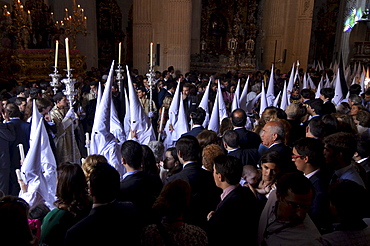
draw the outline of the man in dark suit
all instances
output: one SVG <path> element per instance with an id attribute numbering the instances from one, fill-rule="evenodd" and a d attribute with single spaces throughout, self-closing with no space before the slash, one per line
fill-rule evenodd
<path id="1" fill-rule="evenodd" d="M 246 165 L 251 165 L 255 167 L 256 167 L 260 157 L 257 149 L 241 149 L 239 146 L 239 136 L 237 132 L 232 130 L 226 130 L 222 138 L 224 147 L 228 153 L 227 155 L 229 156 L 233 156 L 237 158 L 242 162 L 243 166 Z"/>
<path id="2" fill-rule="evenodd" d="M 295 143 L 293 150 L 293 154 L 292 158 L 298 170 L 303 172 L 306 178 L 310 180 L 313 186 L 314 192 L 313 202 L 308 213 L 315 224 L 321 233 L 327 233 L 330 228 L 331 224 L 330 207 L 328 193 L 328 189 L 330 177 L 322 168 L 325 163 L 324 154 L 324 145 L 320 140 L 312 138 L 302 138 Z"/>
<path id="3" fill-rule="evenodd" d="M 158 94 L 158 106 L 161 107 L 163 103 L 164 98 L 167 96 L 173 97 L 174 93 L 176 89 L 176 87 L 174 83 L 172 82 L 168 82 L 166 86 L 166 88 L 161 88 L 160 92 Z"/>
<path id="4" fill-rule="evenodd" d="M 197 135 L 205 129 L 202 125 L 205 119 L 206 115 L 206 113 L 204 109 L 198 107 L 194 113 L 193 111 L 190 115 L 191 120 L 192 118 L 193 124 L 193 129 L 188 132 L 183 134 L 182 136 L 189 135 L 196 137 L 197 137 Z"/>
<path id="5" fill-rule="evenodd" d="M 116 245 L 118 241 L 126 245 L 138 245 L 139 241 L 139 233 L 140 229 L 138 225 L 137 213 L 134 206 L 131 202 L 118 202 L 116 199 L 119 192 L 119 187 L 120 179 L 119 174 L 113 167 L 106 163 L 98 163 L 94 168 L 90 176 L 89 183 L 89 187 L 90 193 L 93 199 L 93 207 L 89 215 L 76 224 L 67 231 L 64 244 L 69 246 L 76 245 Z"/>
<path id="6" fill-rule="evenodd" d="M 285 137 L 285 133 L 284 128 L 281 122 L 279 121 L 270 121 L 265 124 L 265 125 L 262 130 L 262 132 L 261 136 L 263 145 L 265 145 L 269 149 L 265 151 L 277 151 L 279 154 L 283 162 L 288 163 L 292 163 L 292 158 L 291 160 L 292 152 L 291 148 L 285 145 L 284 143 Z"/>
<path id="7" fill-rule="evenodd" d="M 235 131 L 239 134 L 240 147 L 246 149 L 258 149 L 259 146 L 261 142 L 261 139 L 259 135 L 253 132 L 249 131 L 245 128 L 247 117 L 246 112 L 242 109 L 235 109 L 232 113 L 231 118 L 234 130 Z"/>
<path id="8" fill-rule="evenodd" d="M 122 159 L 122 163 L 127 172 L 123 176 L 120 186 L 119 201 L 130 201 L 136 206 L 143 225 L 152 222 L 153 217 L 151 213 L 151 208 L 160 192 L 162 188 L 162 182 L 158 176 L 151 175 L 141 170 L 142 156 L 142 148 L 140 144 L 132 140 L 128 140 L 123 143 L 121 149 Z"/>
<path id="9" fill-rule="evenodd" d="M 10 170 L 10 175 L 9 194 L 16 196 L 18 196 L 20 189 L 15 172 L 16 169 L 20 169 L 20 164 L 21 157 L 18 145 L 21 144 L 23 145 L 24 155 L 26 155 L 29 149 L 30 129 L 30 123 L 24 121 L 20 119 L 21 114 L 18 106 L 12 103 L 7 104 L 5 109 L 9 117 L 9 122 L 14 126 L 15 132 L 15 140 L 11 142 L 9 147 L 10 153 L 10 159 L 11 163 Z"/>
<path id="10" fill-rule="evenodd" d="M 176 144 L 176 148 L 179 160 L 183 167 L 182 171 L 170 177 L 168 181 L 179 179 L 183 179 L 189 183 L 191 187 L 192 195 L 188 211 L 185 215 L 185 222 L 205 228 L 207 214 L 216 206 L 219 201 L 219 195 L 221 192 L 216 186 L 212 176 L 212 173 L 203 169 L 201 163 L 199 162 L 200 158 L 200 147 L 196 138 L 189 135 L 180 138 Z"/>
<path id="11" fill-rule="evenodd" d="M 219 156 L 214 159 L 214 171 L 213 175 L 216 185 L 223 190 L 221 197 L 221 201 L 216 208 L 215 211 L 210 212 L 208 216 L 208 229 L 209 245 L 237 245 L 246 240 L 248 240 L 248 245 L 255 245 L 257 241 L 257 237 L 258 219 L 259 215 L 257 212 L 257 200 L 249 188 L 240 186 L 239 183 L 242 173 L 243 167 L 242 163 L 237 158 L 230 156 Z"/>
<path id="12" fill-rule="evenodd" d="M 190 114 L 196 110 L 199 104 L 196 96 L 192 95 L 191 94 L 190 92 L 191 84 L 187 83 L 183 85 L 182 89 L 182 93 L 184 109 L 184 110 L 189 123 L 190 121 Z"/>
<path id="13" fill-rule="evenodd" d="M 331 101 L 335 95 L 334 89 L 330 88 L 322 88 L 320 91 L 320 98 L 323 102 L 322 109 L 322 115 L 336 113 L 336 109 L 334 104 Z"/>

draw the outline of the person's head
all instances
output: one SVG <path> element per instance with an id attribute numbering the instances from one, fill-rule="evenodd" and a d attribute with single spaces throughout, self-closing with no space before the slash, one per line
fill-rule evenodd
<path id="1" fill-rule="evenodd" d="M 268 152 L 262 155 L 260 159 L 260 164 L 262 172 L 262 180 L 265 182 L 274 182 L 276 178 L 276 175 L 280 173 L 281 171 L 280 169 L 282 165 L 282 161 L 280 156 L 278 152 L 274 151 L 268 151 Z"/>
<path id="2" fill-rule="evenodd" d="M 214 166 L 213 175 L 216 185 L 220 188 L 224 189 L 231 185 L 235 185 L 239 183 L 240 181 L 241 175 L 242 177 L 243 166 L 241 162 L 238 158 L 231 156 L 222 155 L 215 158 L 214 159 Z"/>
<path id="3" fill-rule="evenodd" d="M 203 148 L 202 153 L 202 163 L 206 170 L 213 172 L 213 161 L 215 157 L 219 156 L 224 154 L 224 152 L 220 146 L 216 144 L 210 144 Z"/>
<path id="4" fill-rule="evenodd" d="M 190 93 L 191 84 L 187 83 L 185 83 L 182 88 L 182 92 L 184 96 L 188 96 Z"/>
<path id="5" fill-rule="evenodd" d="M 24 97 L 17 97 L 14 102 L 14 104 L 16 104 L 19 108 L 20 112 L 24 112 L 26 108 L 27 103 L 27 99 Z"/>
<path id="6" fill-rule="evenodd" d="M 324 124 L 325 132 L 325 136 L 332 134 L 338 131 L 339 123 L 336 117 L 332 114 L 324 114 L 321 119 Z"/>
<path id="7" fill-rule="evenodd" d="M 348 102 L 351 107 L 354 104 L 362 104 L 362 100 L 360 96 L 355 94 L 351 94 L 348 99 Z"/>
<path id="8" fill-rule="evenodd" d="M 68 207 L 68 211 L 72 213 L 75 217 L 78 213 L 78 212 L 86 207 L 88 203 L 87 182 L 83 171 L 80 165 L 76 164 L 68 163 L 63 163 L 58 167 L 57 178 L 58 179 L 56 193 L 57 200 L 56 198 L 55 204 L 57 207 L 63 205 Z"/>
<path id="9" fill-rule="evenodd" d="M 47 114 L 51 109 L 53 105 L 51 101 L 47 99 L 43 98 L 37 98 L 36 101 L 36 105 L 37 107 L 39 112 L 43 115 Z"/>
<path id="10" fill-rule="evenodd" d="M 164 151 L 164 147 L 163 143 L 159 141 L 153 141 L 155 140 L 148 142 L 148 147 L 152 150 L 155 157 L 156 162 L 158 163 L 163 160 Z"/>
<path id="11" fill-rule="evenodd" d="M 330 101 L 332 100 L 335 94 L 334 91 L 334 89 L 330 88 L 322 88 L 320 91 L 320 98 L 323 102 Z"/>
<path id="12" fill-rule="evenodd" d="M 325 131 L 325 125 L 321 118 L 317 117 L 315 117 L 310 120 L 308 125 L 306 128 L 306 137 L 317 138 L 322 139 L 320 138 L 324 137 Z"/>
<path id="13" fill-rule="evenodd" d="M 307 111 L 306 107 L 302 106 L 304 105 L 300 103 L 298 104 L 292 103 L 286 107 L 285 112 L 287 115 L 287 119 L 299 121 L 302 121 L 302 119 L 307 113 Z"/>
<path id="14" fill-rule="evenodd" d="M 205 119 L 206 115 L 206 113 L 204 109 L 199 107 L 195 110 L 196 111 L 190 113 L 190 117 L 193 121 L 194 124 L 198 125 L 202 125 Z"/>
<path id="15" fill-rule="evenodd" d="M 362 90 L 361 85 L 357 84 L 352 84 L 349 89 L 349 94 L 353 94 L 360 95 L 360 94 Z"/>
<path id="16" fill-rule="evenodd" d="M 242 179 L 243 179 L 249 184 L 252 186 L 256 185 L 260 180 L 261 178 L 261 172 L 254 167 L 255 166 L 249 165 L 245 165 L 243 166 Z"/>
<path id="17" fill-rule="evenodd" d="M 65 95 L 63 93 L 59 92 L 53 97 L 54 103 L 55 101 L 58 108 L 63 108 L 67 107 L 69 102 Z"/>
<path id="18" fill-rule="evenodd" d="M 238 148 L 239 146 L 239 135 L 236 131 L 232 130 L 228 130 L 226 131 L 225 131 L 222 138 L 224 145 L 226 144 L 225 148 L 229 147 L 233 149 Z"/>
<path id="19" fill-rule="evenodd" d="M 370 112 L 369 112 L 365 110 L 361 110 L 357 113 L 356 117 L 356 121 L 357 120 L 359 125 L 365 127 L 370 127 Z"/>
<path id="20" fill-rule="evenodd" d="M 21 116 L 21 114 L 18 106 L 17 106 L 13 103 L 9 103 L 5 106 L 5 110 L 8 114 L 10 118 L 19 117 Z"/>
<path id="21" fill-rule="evenodd" d="M 302 89 L 300 93 L 302 101 L 302 102 L 306 100 L 311 100 L 315 98 L 315 95 L 313 91 L 309 89 Z"/>
<path id="22" fill-rule="evenodd" d="M 320 99 L 312 99 L 314 100 L 310 100 L 305 103 L 305 104 L 309 106 L 307 106 L 307 110 L 308 114 L 313 115 L 321 115 L 322 113 L 323 105 L 323 101 Z"/>
<path id="23" fill-rule="evenodd" d="M 232 123 L 234 127 L 244 127 L 246 124 L 247 117 L 246 112 L 242 109 L 238 108 L 240 109 L 236 109 L 232 112 L 231 117 Z"/>
<path id="24" fill-rule="evenodd" d="M 358 112 L 359 112 L 365 109 L 364 106 L 363 106 L 360 104 L 352 104 L 351 109 L 349 115 L 353 116 L 357 116 Z"/>
<path id="25" fill-rule="evenodd" d="M 364 96 L 364 100 L 366 103 L 370 101 L 370 88 L 369 88 L 365 91 Z"/>
<path id="26" fill-rule="evenodd" d="M 153 206 L 153 210 L 158 212 L 161 217 L 165 217 L 170 222 L 174 222 L 179 219 L 181 219 L 187 207 L 189 206 L 191 197 L 191 188 L 188 182 L 181 179 L 177 179 L 167 183 L 163 188 L 160 194 L 156 200 Z"/>
<path id="27" fill-rule="evenodd" d="M 325 137 L 323 141 L 324 145 L 324 153 L 327 164 L 332 168 L 337 169 L 350 165 L 353 156 L 356 151 L 357 142 L 355 138 L 352 134 L 343 132 L 338 132 Z"/>
<path id="28" fill-rule="evenodd" d="M 0 229 L 3 236 L 2 240 L 2 244 L 7 245 L 34 245 L 34 242 L 32 243 L 34 239 L 28 223 L 28 214 L 30 207 L 28 203 L 24 199 L 14 196 L 9 195 L 1 198 L 0 201 L 0 218 L 5 222 L 0 224 Z"/>
<path id="29" fill-rule="evenodd" d="M 223 136 L 224 132 L 228 130 L 232 130 L 233 128 L 233 126 L 230 118 L 224 118 L 221 122 L 219 130 L 220 135 Z"/>
<path id="30" fill-rule="evenodd" d="M 292 160 L 295 164 L 298 170 L 303 172 L 307 174 L 312 171 L 315 170 L 323 165 L 325 161 L 323 153 L 324 149 L 324 145 L 320 140 L 312 138 L 302 138 L 295 142 L 293 152 Z"/>
<path id="31" fill-rule="evenodd" d="M 125 166 L 126 165 L 135 170 L 139 170 L 141 167 L 142 157 L 143 153 L 141 145 L 137 142 L 132 140 L 128 140 L 123 143 L 121 148 L 122 162 Z"/>
<path id="32" fill-rule="evenodd" d="M 284 175 L 278 179 L 276 187 L 277 187 L 276 193 L 278 204 L 277 208 L 276 213 L 278 220 L 285 221 L 292 223 L 299 223 L 303 222 L 310 207 L 312 203 L 313 195 L 313 189 L 310 180 L 305 177 L 302 173 L 298 172 L 284 174 Z"/>
<path id="33" fill-rule="evenodd" d="M 29 96 L 31 99 L 35 99 L 39 97 L 41 97 L 41 89 L 37 87 L 34 87 L 30 88 L 29 92 Z"/>
<path id="34" fill-rule="evenodd" d="M 181 165 L 179 160 L 177 156 L 177 152 L 175 147 L 170 147 L 172 148 L 168 148 L 165 153 L 165 158 L 163 163 L 163 167 L 166 169 L 172 170 L 173 169 L 177 166 Z"/>
<path id="35" fill-rule="evenodd" d="M 95 166 L 90 175 L 89 185 L 90 193 L 93 198 L 93 203 L 107 203 L 111 202 L 116 199 L 119 193 L 120 185 L 120 176 L 117 170 L 108 163 L 102 163 L 98 162 Z"/>
<path id="36" fill-rule="evenodd" d="M 152 150 L 146 145 L 141 145 L 142 149 L 142 160 L 141 167 L 142 171 L 146 172 L 150 174 L 158 175 L 159 173 L 159 169 L 157 165 L 155 157 Z"/>
<path id="37" fill-rule="evenodd" d="M 108 163 L 107 159 L 102 155 L 94 154 L 95 155 L 90 155 L 86 157 L 82 164 L 82 168 L 86 178 L 86 180 L 89 180 L 90 175 L 96 164 L 100 162 L 103 163 Z"/>
<path id="38" fill-rule="evenodd" d="M 270 147 L 272 144 L 282 142 L 285 140 L 285 135 L 284 128 L 282 123 L 278 121 L 270 121 L 266 123 L 262 130 L 261 137 L 263 145 Z"/>
<path id="39" fill-rule="evenodd" d="M 193 136 L 187 135 L 182 137 L 178 140 L 176 144 L 176 148 L 179 159 L 182 164 L 185 164 L 182 162 L 191 161 L 199 161 L 200 157 L 200 148 L 198 140 Z"/>
<path id="40" fill-rule="evenodd" d="M 217 133 L 211 130 L 209 130 L 205 129 L 197 135 L 196 139 L 198 140 L 201 149 L 202 149 L 208 145 L 211 144 L 217 144 L 218 142 L 218 140 Z"/>
<path id="41" fill-rule="evenodd" d="M 367 193 L 364 187 L 355 182 L 351 180 L 346 179 L 342 179 L 337 181 L 329 187 L 329 196 L 332 214 L 334 215 L 339 222 L 346 222 L 357 221 L 362 220 L 365 216 L 368 206 L 369 200 L 368 202 Z"/>
<path id="42" fill-rule="evenodd" d="M 146 91 L 144 87 L 139 87 L 137 90 L 137 94 L 139 99 L 143 99 L 146 98 Z"/>

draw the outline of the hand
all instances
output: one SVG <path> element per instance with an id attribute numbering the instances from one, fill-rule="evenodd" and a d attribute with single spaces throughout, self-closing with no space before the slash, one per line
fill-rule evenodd
<path id="1" fill-rule="evenodd" d="M 51 122 L 52 120 L 50 114 L 48 113 L 49 114 L 45 114 L 44 118 L 47 122 Z"/>
<path id="2" fill-rule="evenodd" d="M 65 117 L 67 117 L 73 120 L 77 119 L 76 118 L 73 108 L 74 107 L 71 107 L 66 114 Z"/>
<path id="3" fill-rule="evenodd" d="M 207 221 L 209 221 L 211 217 L 212 217 L 215 212 L 213 211 L 209 212 L 209 214 L 207 216 Z"/>
<path id="4" fill-rule="evenodd" d="M 130 130 L 130 135 L 132 139 L 135 138 L 137 138 L 137 135 L 136 130 L 131 130 L 131 127 Z"/>
<path id="5" fill-rule="evenodd" d="M 173 125 L 171 124 L 169 124 L 169 131 L 172 131 L 170 132 L 174 131 Z"/>

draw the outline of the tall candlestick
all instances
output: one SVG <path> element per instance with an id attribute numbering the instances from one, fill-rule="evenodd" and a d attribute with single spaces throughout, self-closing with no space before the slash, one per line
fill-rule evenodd
<path id="1" fill-rule="evenodd" d="M 150 67 L 154 66 L 153 65 L 153 42 L 151 42 L 150 45 Z"/>
<path id="2" fill-rule="evenodd" d="M 119 55 L 118 60 L 118 64 L 121 64 L 121 44 L 123 43 L 119 42 L 119 53 L 118 51 Z"/>
<path id="3" fill-rule="evenodd" d="M 56 43 L 55 54 L 55 69 L 57 67 L 58 55 L 58 48 L 59 42 L 57 39 Z"/>
<path id="4" fill-rule="evenodd" d="M 65 44 L 66 52 L 66 56 L 67 70 L 69 74 L 70 68 L 70 64 L 69 49 L 68 39 L 69 40 L 68 38 L 65 38 Z"/>

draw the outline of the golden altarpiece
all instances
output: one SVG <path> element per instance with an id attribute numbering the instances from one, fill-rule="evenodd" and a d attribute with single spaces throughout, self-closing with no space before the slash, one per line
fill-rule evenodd
<path id="1" fill-rule="evenodd" d="M 29 0 L 25 1 L 24 6 L 19 0 L 15 0 L 9 5 L 4 5 L 2 9 L 2 14 L 0 17 L 0 58 L 0 79 L 15 79 L 19 82 L 24 80 L 33 81 L 42 79 L 49 80 L 49 74 L 54 70 L 55 60 L 55 44 L 57 39 L 59 41 L 58 64 L 57 64 L 59 72 L 64 76 L 64 71 L 66 64 L 64 38 L 68 37 L 71 41 L 71 48 L 70 52 L 71 66 L 75 75 L 83 73 L 85 65 L 85 59 L 76 48 L 76 35 L 79 33 L 86 35 L 86 23 L 87 19 L 84 15 L 84 11 L 80 5 L 74 4 L 71 13 L 65 8 L 65 17 L 59 21 L 54 21 L 54 16 L 49 6 L 46 5 L 43 0 Z"/>
<path id="2" fill-rule="evenodd" d="M 192 55 L 191 60 L 191 69 L 203 71 L 221 71 L 226 72 L 231 70 L 248 71 L 253 71 L 256 67 L 255 47 L 257 35 L 257 21 L 256 19 L 258 4 L 256 0 L 241 1 L 233 0 L 202 0 L 201 25 L 201 44 L 200 54 Z"/>

